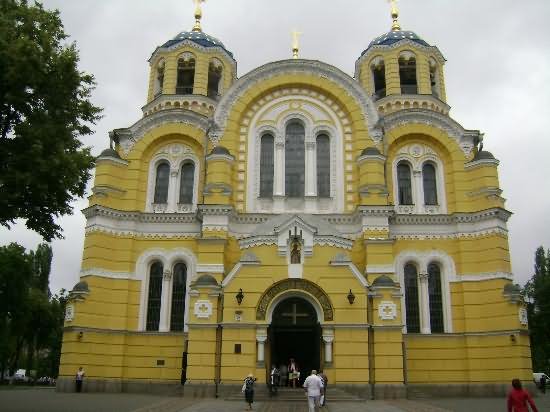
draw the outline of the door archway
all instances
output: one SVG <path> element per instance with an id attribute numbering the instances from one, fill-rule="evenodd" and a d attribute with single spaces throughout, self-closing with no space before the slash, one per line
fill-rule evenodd
<path id="1" fill-rule="evenodd" d="M 300 386 L 313 368 L 319 370 L 321 349 L 321 329 L 316 309 L 309 301 L 302 297 L 294 295 L 280 301 L 273 310 L 271 323 L 268 330 L 270 345 L 270 363 L 277 366 L 284 373 L 290 358 L 294 358 L 300 372 Z M 272 365 L 267 365 L 268 369 Z"/>

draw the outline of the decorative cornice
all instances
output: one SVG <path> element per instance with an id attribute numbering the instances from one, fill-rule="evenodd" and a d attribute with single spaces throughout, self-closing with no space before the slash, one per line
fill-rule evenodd
<path id="1" fill-rule="evenodd" d="M 166 124 L 182 124 L 190 126 L 200 130 L 201 132 L 206 133 L 209 129 L 211 124 L 209 119 L 192 111 L 183 109 L 170 109 L 156 112 L 139 120 L 133 125 L 128 128 L 116 130 L 116 137 L 124 155 L 127 156 L 134 146 L 138 142 L 143 138 L 146 133 L 156 128 Z M 111 131 L 112 137 L 115 134 Z"/>
<path id="2" fill-rule="evenodd" d="M 498 166 L 500 162 L 496 159 L 479 159 L 477 160 L 473 160 L 469 162 L 464 164 L 464 168 L 467 169 L 475 169 L 486 166 L 491 166 L 496 167 Z"/>
<path id="3" fill-rule="evenodd" d="M 494 280 L 502 279 L 505 280 L 513 280 L 513 274 L 508 272 L 484 272 L 482 273 L 461 274 L 457 274 L 456 278 L 451 279 L 450 282 L 476 282 Z"/>
<path id="4" fill-rule="evenodd" d="M 436 127 L 443 131 L 449 136 L 455 140 L 466 156 L 469 156 L 475 146 L 474 142 L 479 136 L 479 131 L 473 130 L 466 130 L 457 122 L 450 117 L 434 111 L 423 109 L 409 109 L 395 112 L 388 114 L 384 117 L 384 124 L 386 132 L 401 126 L 415 124 L 422 124 Z"/>
<path id="5" fill-rule="evenodd" d="M 100 268 L 95 267 L 81 270 L 79 276 L 81 278 L 92 276 L 114 279 L 135 279 L 135 273 L 125 272 L 120 272 L 110 271 Z"/>
<path id="6" fill-rule="evenodd" d="M 117 165 L 128 166 L 129 162 L 123 159 L 110 156 L 99 156 L 96 160 L 96 165 L 99 163 L 111 163 Z"/>
<path id="7" fill-rule="evenodd" d="M 216 215 L 231 216 L 234 211 L 232 205 L 203 205 L 198 205 L 198 214 L 200 218 L 207 215 Z"/>
<path id="8" fill-rule="evenodd" d="M 205 114 L 209 116 L 213 113 L 218 101 L 206 96 L 194 94 L 159 94 L 151 101 L 141 108 L 142 112 L 145 117 L 150 116 L 157 112 L 162 111 L 176 109 L 182 109 L 191 111 L 200 115 Z"/>
<path id="9" fill-rule="evenodd" d="M 291 59 L 266 64 L 248 73 L 237 81 L 233 85 L 222 98 L 214 114 L 214 121 L 216 126 L 209 134 L 211 141 L 216 145 L 224 134 L 229 116 L 237 100 L 256 85 L 279 75 L 289 74 L 302 74 L 326 79 L 343 88 L 348 95 L 355 99 L 361 109 L 365 124 L 372 139 L 377 142 L 381 141 L 383 134 L 382 130 L 379 126 L 379 116 L 376 108 L 371 99 L 356 81 L 342 71 L 333 66 L 317 61 Z"/>
<path id="10" fill-rule="evenodd" d="M 98 205 L 94 205 L 82 210 L 82 211 L 87 220 L 94 217 L 105 217 L 121 221 L 128 221 L 154 223 L 199 223 L 194 213 L 168 213 L 164 214 L 146 213 L 134 211 L 122 211 Z"/>

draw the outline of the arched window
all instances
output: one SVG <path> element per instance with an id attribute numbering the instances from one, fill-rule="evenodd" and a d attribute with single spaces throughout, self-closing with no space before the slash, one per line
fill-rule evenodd
<path id="1" fill-rule="evenodd" d="M 297 121 L 293 121 L 288 124 L 286 128 L 285 151 L 285 186 L 286 196 L 291 197 L 303 197 L 305 186 L 305 148 L 304 144 L 305 136 L 305 130 L 303 125 Z"/>
<path id="2" fill-rule="evenodd" d="M 184 329 L 185 309 L 186 286 L 187 272 L 187 266 L 183 263 L 177 263 L 174 267 L 173 273 L 172 288 L 171 314 L 170 323 L 170 331 L 181 331 Z"/>
<path id="3" fill-rule="evenodd" d="M 443 307 L 441 285 L 441 274 L 439 265 L 435 263 L 430 263 L 428 266 L 428 285 L 430 313 L 430 325 L 432 333 L 444 333 L 443 311 Z"/>
<path id="4" fill-rule="evenodd" d="M 167 203 L 168 199 L 169 177 L 170 171 L 170 167 L 167 163 L 163 162 L 157 166 L 155 185 L 154 202 L 156 204 L 162 204 Z"/>
<path id="5" fill-rule="evenodd" d="M 207 96 L 213 99 L 218 100 L 220 93 L 220 84 L 222 76 L 222 72 L 223 68 L 222 64 L 217 59 L 210 62 L 209 64 L 208 79 Z"/>
<path id="6" fill-rule="evenodd" d="M 181 170 L 180 183 L 179 204 L 193 204 L 194 185 L 195 166 L 193 162 L 188 161 L 183 164 Z"/>
<path id="7" fill-rule="evenodd" d="M 261 138 L 260 168 L 260 190 L 259 197 L 267 197 L 271 198 L 273 195 L 274 167 L 274 137 L 269 134 L 264 134 Z"/>
<path id="8" fill-rule="evenodd" d="M 436 174 L 434 165 L 430 163 L 424 164 L 422 169 L 423 177 L 424 203 L 426 205 L 437 205 L 437 193 Z"/>
<path id="9" fill-rule="evenodd" d="M 160 262 L 155 262 L 151 265 L 149 279 L 149 285 L 147 307 L 146 330 L 149 331 L 158 331 L 159 327 L 161 306 L 162 285 L 163 279 L 163 264 Z"/>
<path id="10" fill-rule="evenodd" d="M 156 68 L 155 78 L 154 95 L 155 97 L 161 94 L 163 90 L 164 82 L 165 64 L 163 60 L 161 60 L 158 64 Z"/>
<path id="11" fill-rule="evenodd" d="M 324 134 L 320 134 L 317 138 L 316 146 L 317 154 L 317 195 L 320 197 L 330 197 L 330 141 L 328 135 Z"/>
<path id="12" fill-rule="evenodd" d="M 405 297 L 407 333 L 420 333 L 419 298 L 417 276 L 417 270 L 415 265 L 411 263 L 405 264 L 404 273 Z"/>
<path id="13" fill-rule="evenodd" d="M 385 69 L 385 65 L 383 59 L 378 61 L 372 65 L 372 73 L 374 84 L 374 99 L 377 100 L 382 98 L 386 96 L 386 88 Z"/>
<path id="14" fill-rule="evenodd" d="M 397 165 L 398 195 L 399 205 L 412 205 L 413 203 L 412 195 L 411 176 L 411 170 L 409 164 L 405 162 L 401 162 Z"/>
<path id="15" fill-rule="evenodd" d="M 417 84 L 416 65 L 416 60 L 412 53 L 403 53 L 399 58 L 399 70 L 401 89 L 401 94 L 417 94 L 418 90 Z"/>
<path id="16" fill-rule="evenodd" d="M 439 97 L 439 93 L 438 88 L 439 90 L 438 79 L 439 74 L 438 72 L 436 64 L 432 66 L 430 62 L 430 80 L 432 95 L 436 96 L 434 97 Z"/>
<path id="17" fill-rule="evenodd" d="M 187 57 L 178 58 L 177 73 L 176 94 L 193 94 L 194 81 L 195 75 L 195 59 L 187 56 Z"/>

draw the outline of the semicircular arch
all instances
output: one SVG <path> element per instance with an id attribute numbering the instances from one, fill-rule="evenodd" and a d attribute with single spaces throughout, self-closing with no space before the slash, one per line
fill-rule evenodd
<path id="1" fill-rule="evenodd" d="M 306 299 L 316 309 L 319 321 L 332 321 L 334 318 L 334 311 L 329 297 L 324 290 L 314 283 L 304 279 L 286 279 L 276 283 L 269 288 L 261 297 L 256 308 L 256 320 L 262 321 L 271 320 L 274 308 L 282 301 L 289 297 L 301 297 Z"/>

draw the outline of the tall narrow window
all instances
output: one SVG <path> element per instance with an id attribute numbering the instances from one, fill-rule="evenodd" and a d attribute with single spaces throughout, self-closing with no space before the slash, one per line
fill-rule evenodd
<path id="1" fill-rule="evenodd" d="M 416 64 L 416 60 L 414 56 L 401 56 L 399 59 L 399 70 L 401 89 L 401 94 L 417 94 L 417 87 Z"/>
<path id="2" fill-rule="evenodd" d="M 423 175 L 423 179 L 424 201 L 425 205 L 437 205 L 437 189 L 435 168 L 433 164 L 425 163 L 422 169 Z"/>
<path id="3" fill-rule="evenodd" d="M 417 277 L 417 270 L 415 265 L 408 263 L 404 269 L 405 298 L 406 314 L 406 324 L 408 333 L 420 333 L 419 301 Z"/>
<path id="4" fill-rule="evenodd" d="M 161 94 L 163 90 L 164 83 L 164 79 L 165 67 L 164 61 L 160 61 L 157 66 L 156 70 L 156 74 L 154 91 L 154 95 L 155 97 Z"/>
<path id="5" fill-rule="evenodd" d="M 330 197 L 330 141 L 328 135 L 322 134 L 317 137 L 316 151 L 317 149 L 317 195 L 320 197 Z"/>
<path id="6" fill-rule="evenodd" d="M 432 333 L 444 333 L 443 311 L 440 267 L 435 263 L 430 263 L 428 266 L 428 285 L 429 295 L 430 317 L 430 325 Z"/>
<path id="7" fill-rule="evenodd" d="M 438 77 L 437 68 L 437 66 L 430 67 L 430 80 L 432 95 L 436 96 L 434 97 L 439 97 L 438 86 Z"/>
<path id="8" fill-rule="evenodd" d="M 220 61 L 214 60 L 209 63 L 209 64 L 207 95 L 209 97 L 216 100 L 219 98 L 219 92 L 220 83 L 222 76 L 222 69 L 223 67 Z"/>
<path id="9" fill-rule="evenodd" d="M 181 174 L 180 186 L 179 201 L 180 204 L 193 204 L 194 182 L 195 166 L 193 162 L 188 161 L 182 165 Z"/>
<path id="10" fill-rule="evenodd" d="M 146 330 L 149 331 L 158 331 L 160 319 L 161 299 L 162 292 L 163 272 L 163 265 L 159 262 L 154 262 L 151 266 L 150 271 L 147 307 Z"/>
<path id="11" fill-rule="evenodd" d="M 168 198 L 169 178 L 170 168 L 167 163 L 162 163 L 157 167 L 155 184 L 154 203 L 157 204 L 162 204 L 167 203 Z"/>
<path id="12" fill-rule="evenodd" d="M 269 134 L 264 134 L 261 139 L 260 178 L 260 197 L 273 197 L 274 166 L 274 137 Z"/>
<path id="13" fill-rule="evenodd" d="M 372 72 L 374 83 L 374 99 L 377 100 L 382 98 L 386 96 L 386 87 L 385 70 L 385 66 L 383 60 L 376 65 L 372 67 Z"/>
<path id="14" fill-rule="evenodd" d="M 405 162 L 400 162 L 397 167 L 398 192 L 399 204 L 402 205 L 413 205 L 412 193 L 411 178 L 411 173 L 410 166 Z"/>
<path id="15" fill-rule="evenodd" d="M 182 331 L 184 328 L 185 306 L 186 289 L 187 269 L 186 265 L 183 263 L 177 263 L 174 267 L 173 273 L 172 294 L 170 330 L 173 331 Z"/>
<path id="16" fill-rule="evenodd" d="M 305 186 L 305 148 L 304 144 L 305 136 L 305 130 L 303 125 L 297 121 L 293 121 L 287 125 L 286 129 L 285 150 L 285 186 L 286 196 L 291 197 L 303 197 Z"/>
<path id="17" fill-rule="evenodd" d="M 193 94 L 193 90 L 195 74 L 195 58 L 178 58 L 177 75 L 176 94 Z"/>

